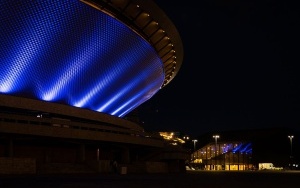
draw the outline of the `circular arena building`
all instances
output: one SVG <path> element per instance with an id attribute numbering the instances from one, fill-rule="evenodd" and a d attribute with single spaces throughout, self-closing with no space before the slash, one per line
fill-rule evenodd
<path id="1" fill-rule="evenodd" d="M 139 124 L 124 119 L 126 115 L 148 100 L 170 83 L 179 71 L 183 58 L 183 48 L 181 40 L 176 28 L 162 10 L 152 0 L 101 0 L 39 1 L 23 0 L 21 1 L 0 1 L 0 8 L 0 35 L 1 39 L 0 48 L 0 141 L 0 172 L 5 173 L 46 173 L 52 170 L 56 172 L 62 169 L 63 164 L 69 169 L 76 164 L 83 164 L 95 168 L 98 172 L 110 170 L 107 164 L 111 160 L 116 160 L 127 167 L 142 158 L 149 158 L 151 148 L 164 148 L 164 141 L 155 135 L 148 134 Z"/>

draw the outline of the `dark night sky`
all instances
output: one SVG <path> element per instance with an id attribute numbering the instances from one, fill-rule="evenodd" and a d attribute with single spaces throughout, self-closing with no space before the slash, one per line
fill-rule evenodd
<path id="1" fill-rule="evenodd" d="M 138 108 L 146 131 L 178 131 L 195 136 L 214 131 L 222 131 L 242 129 L 250 129 L 274 127 L 289 127 L 299 129 L 300 121 L 299 59 L 300 10 L 298 5 L 292 4 L 287 1 L 273 1 L 255 0 L 239 1 L 235 0 L 225 1 L 210 0 L 196 1 L 157 0 L 156 2 L 172 21 L 178 30 L 182 40 L 184 49 L 184 59 L 178 74 L 169 84 L 148 101 Z"/>

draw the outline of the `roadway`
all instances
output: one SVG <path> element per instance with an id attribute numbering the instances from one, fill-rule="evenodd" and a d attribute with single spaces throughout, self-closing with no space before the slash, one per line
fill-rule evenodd
<path id="1" fill-rule="evenodd" d="M 183 174 L 178 173 L 170 174 L 87 174 L 43 175 L 0 175 L 0 188 L 7 188 L 18 187 L 27 188 L 83 188 L 112 188 L 116 187 L 129 188 L 146 188 L 151 187 L 160 188 L 166 188 L 170 187 L 175 188 L 220 188 L 218 187 L 227 188 L 233 188 L 237 187 L 250 188 L 274 188 L 299 187 L 300 171 L 230 171 L 196 171 L 188 171 Z"/>

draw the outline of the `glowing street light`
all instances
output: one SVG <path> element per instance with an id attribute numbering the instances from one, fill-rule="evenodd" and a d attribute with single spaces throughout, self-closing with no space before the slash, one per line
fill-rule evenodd
<path id="1" fill-rule="evenodd" d="M 213 138 L 215 138 L 215 158 L 217 155 L 217 139 L 221 137 L 218 135 L 213 135 Z M 217 159 L 215 159 L 215 170 L 217 170 L 217 166 L 216 168 L 217 163 Z"/>
<path id="2" fill-rule="evenodd" d="M 217 139 L 221 137 L 218 135 L 213 135 L 213 138 L 215 138 L 215 143 L 216 151 L 217 153 Z"/>
<path id="3" fill-rule="evenodd" d="M 194 140 L 196 139 L 192 140 L 192 141 L 194 144 L 194 152 L 196 147 L 196 142 L 199 140 Z"/>
<path id="4" fill-rule="evenodd" d="M 287 137 L 290 139 L 291 152 L 290 157 L 291 159 L 293 155 L 292 154 L 292 140 L 294 137 L 295 136 L 291 135 Z"/>

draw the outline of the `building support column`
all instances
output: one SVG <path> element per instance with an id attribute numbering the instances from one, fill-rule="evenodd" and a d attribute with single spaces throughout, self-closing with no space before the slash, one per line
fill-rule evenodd
<path id="1" fill-rule="evenodd" d="M 79 160 L 80 162 L 84 162 L 85 160 L 85 144 L 80 144 L 79 149 Z"/>
<path id="2" fill-rule="evenodd" d="M 50 153 L 51 150 L 47 148 L 45 150 L 45 163 L 50 163 L 51 161 L 50 155 L 51 151 Z"/>
<path id="3" fill-rule="evenodd" d="M 13 139 L 11 138 L 9 138 L 8 151 L 8 157 L 14 157 L 14 148 Z"/>
<path id="4" fill-rule="evenodd" d="M 100 150 L 101 149 L 97 148 L 96 156 L 97 154 L 96 158 L 97 156 L 97 161 L 99 161 L 100 155 Z"/>
<path id="5" fill-rule="evenodd" d="M 130 154 L 129 149 L 124 147 L 122 150 L 122 163 L 128 163 L 126 164 L 130 163 Z"/>
<path id="6" fill-rule="evenodd" d="M 206 148 L 205 152 L 206 158 L 205 156 L 206 162 L 206 167 L 205 165 L 206 170 L 210 170 L 208 168 L 208 157 L 207 153 L 208 151 L 206 146 L 205 150 Z"/>
<path id="7" fill-rule="evenodd" d="M 229 152 L 228 167 L 230 171 L 230 166 L 231 162 L 230 159 L 230 155 L 232 152 L 233 151 Z"/>
<path id="8" fill-rule="evenodd" d="M 240 154 L 239 150 L 237 154 L 238 156 L 238 172 L 240 169 Z"/>

